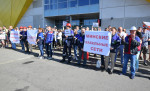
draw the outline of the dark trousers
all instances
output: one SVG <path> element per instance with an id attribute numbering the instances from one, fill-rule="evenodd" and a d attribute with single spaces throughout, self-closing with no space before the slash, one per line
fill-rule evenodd
<path id="1" fill-rule="evenodd" d="M 105 68 L 104 59 L 104 55 L 101 55 L 101 66 L 102 64 Z"/>
<path id="2" fill-rule="evenodd" d="M 25 45 L 27 53 L 28 51 L 29 53 L 29 48 L 28 41 L 24 40 L 26 41 L 23 41 L 24 46 Z"/>
<path id="3" fill-rule="evenodd" d="M 65 56 L 66 58 L 68 51 L 67 53 L 67 49 L 69 50 L 69 54 L 68 57 L 69 55 L 68 60 L 70 63 L 71 59 L 71 46 L 72 48 L 71 42 L 69 46 L 68 46 L 66 42 L 64 42 L 63 55 L 63 59 L 65 62 Z"/>
<path id="4" fill-rule="evenodd" d="M 52 53 L 53 55 L 52 50 L 52 44 L 50 43 L 46 43 L 46 52 L 48 57 L 52 57 Z"/>

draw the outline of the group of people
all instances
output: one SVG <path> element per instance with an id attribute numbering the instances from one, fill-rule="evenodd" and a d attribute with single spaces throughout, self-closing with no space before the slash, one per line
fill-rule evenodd
<path id="1" fill-rule="evenodd" d="M 135 74 L 135 72 L 138 71 L 139 65 L 139 59 L 143 59 L 143 64 L 147 66 L 147 61 L 149 61 L 150 57 L 150 53 L 149 54 L 149 59 L 147 59 L 147 55 L 148 51 L 150 52 L 150 37 L 149 29 L 148 27 L 144 25 L 143 28 L 139 26 L 138 30 L 135 26 L 132 26 L 130 30 L 130 34 L 126 33 L 126 29 L 121 28 L 120 26 L 117 30 L 115 27 L 107 26 L 109 27 L 104 30 L 111 33 L 111 37 L 110 52 L 108 56 L 101 55 L 101 69 L 105 70 L 109 73 L 112 74 L 114 70 L 115 63 L 117 59 L 118 55 L 120 55 L 121 59 L 121 63 L 122 71 L 121 75 L 125 75 L 127 70 L 128 62 L 130 59 L 130 67 L 131 73 L 130 78 L 134 80 Z M 88 27 L 82 27 L 80 31 L 79 26 L 75 26 L 77 27 L 75 29 L 71 29 L 71 24 L 67 22 L 66 29 L 64 30 L 58 30 L 55 28 L 50 27 L 52 26 L 47 26 L 46 29 L 40 28 L 38 30 L 36 42 L 40 51 L 39 59 L 43 59 L 44 57 L 44 48 L 46 49 L 47 59 L 52 59 L 53 51 L 53 50 L 57 45 L 60 50 L 62 46 L 63 48 L 62 60 L 59 62 L 65 62 L 67 57 L 68 58 L 67 63 L 70 63 L 72 59 L 76 60 L 78 65 L 81 65 L 81 61 L 83 60 L 83 66 L 86 66 L 87 60 L 89 60 L 87 56 L 90 54 L 83 50 L 85 37 L 85 31 L 90 31 Z M 6 35 L 6 39 L 1 39 L 2 47 L 8 47 L 8 45 L 10 41 L 9 39 L 10 35 L 10 31 L 20 31 L 20 42 L 22 49 L 22 51 L 25 51 L 29 53 L 32 52 L 32 47 L 33 45 L 28 43 L 27 38 L 27 30 L 32 30 L 32 26 L 24 27 L 21 26 L 18 30 L 18 28 L 12 29 L 14 28 L 10 25 L 8 31 L 5 26 L 4 27 L 0 27 L 0 34 L 4 34 Z M 92 28 L 92 31 L 101 31 L 101 29 L 99 28 Z M 16 50 L 16 45 L 15 43 L 11 43 L 12 48 Z M 74 58 L 71 53 L 73 47 L 74 53 Z M 96 57 L 97 53 L 93 55 Z M 110 64 L 110 68 L 108 67 Z"/>

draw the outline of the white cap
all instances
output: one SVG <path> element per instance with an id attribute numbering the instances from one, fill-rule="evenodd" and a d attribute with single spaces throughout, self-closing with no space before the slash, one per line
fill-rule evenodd
<path id="1" fill-rule="evenodd" d="M 132 30 L 136 30 L 138 29 L 134 26 L 133 25 L 130 29 L 132 32 Z"/>

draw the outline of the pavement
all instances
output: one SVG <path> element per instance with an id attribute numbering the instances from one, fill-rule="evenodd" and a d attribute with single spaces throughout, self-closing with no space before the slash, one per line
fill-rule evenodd
<path id="1" fill-rule="evenodd" d="M 19 47 L 18 46 L 18 50 L 6 49 L 0 49 L 0 91 L 99 91 L 149 91 L 150 89 L 150 66 L 146 66 L 142 65 L 142 61 L 140 61 L 140 65 L 139 70 L 136 74 L 136 76 L 133 80 L 129 78 L 129 74 L 128 73 L 125 77 L 124 75 L 119 75 L 121 72 L 120 62 L 119 60 L 121 59 L 116 59 L 119 61 L 117 61 L 114 73 L 111 75 L 104 71 L 102 71 L 98 69 L 96 69 L 95 64 L 96 60 L 90 56 L 91 58 L 89 62 L 87 67 L 79 66 L 76 65 L 76 61 L 71 62 L 71 64 L 63 63 L 58 62 L 62 59 L 62 52 L 60 51 L 54 51 L 54 55 L 52 60 L 42 59 L 38 59 L 38 55 L 39 51 L 38 49 L 34 49 L 32 54 L 26 54 L 23 52 L 21 52 Z M 97 56 L 98 60 L 100 58 L 98 54 Z"/>

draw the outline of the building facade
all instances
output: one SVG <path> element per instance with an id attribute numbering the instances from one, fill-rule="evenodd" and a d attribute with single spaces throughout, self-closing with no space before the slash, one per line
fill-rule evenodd
<path id="1" fill-rule="evenodd" d="M 18 24 L 18 26 L 26 26 L 31 25 L 34 27 L 40 27 L 38 26 L 45 28 L 46 26 L 50 26 L 54 27 L 55 26 L 58 28 L 62 28 L 63 22 L 63 21 L 67 21 L 71 23 L 74 26 L 78 25 L 79 26 L 87 26 L 91 28 L 93 23 L 98 21 L 98 19 L 101 19 L 101 25 L 102 29 L 103 29 L 109 25 L 114 26 L 112 27 L 117 27 L 121 26 L 127 29 L 134 25 L 138 27 L 138 26 L 142 26 L 142 21 L 149 21 L 150 23 L 150 3 L 146 0 L 33 0 L 33 1 L 29 8 L 23 17 Z"/>

